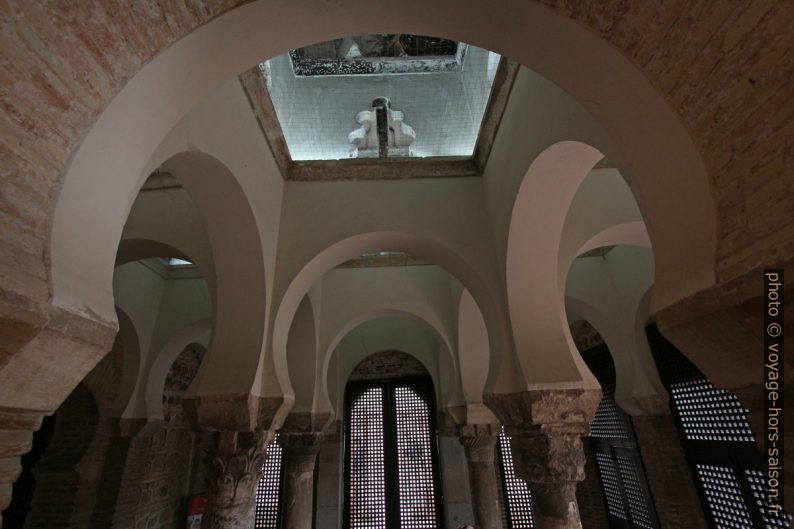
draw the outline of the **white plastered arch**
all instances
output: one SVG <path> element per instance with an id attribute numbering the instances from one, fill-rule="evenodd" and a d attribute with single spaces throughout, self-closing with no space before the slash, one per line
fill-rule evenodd
<path id="1" fill-rule="evenodd" d="M 423 358 L 393 342 L 385 343 L 377 350 L 402 350 L 420 360 L 433 378 L 436 393 L 437 407 L 442 408 L 459 404 L 460 392 L 458 367 L 453 351 L 444 335 L 444 331 L 422 317 L 409 312 L 390 309 L 383 309 L 360 314 L 348 322 L 334 337 L 324 355 L 321 384 L 324 392 L 325 405 L 334 413 L 339 413 L 330 391 L 331 375 L 329 368 L 341 342 L 353 332 L 371 322 L 390 319 L 407 321 L 417 325 L 432 335 L 438 345 L 437 366 L 428 365 L 427 359 Z M 339 389 L 343 389 L 354 367 L 367 356 L 378 351 L 372 350 L 356 359 L 348 370 L 339 377 Z"/>
<path id="2" fill-rule="evenodd" d="M 179 355 L 188 345 L 196 343 L 205 347 L 209 344 L 212 331 L 212 319 L 206 318 L 195 322 L 177 332 L 158 353 L 145 379 L 146 383 L 145 390 L 145 406 L 148 419 L 163 419 L 162 399 L 165 382 L 172 365 Z"/>
<path id="3" fill-rule="evenodd" d="M 512 211 L 508 239 L 506 263 L 506 288 L 516 352 L 523 371 L 528 379 L 528 388 L 563 387 L 598 387 L 598 383 L 577 354 L 568 328 L 564 306 L 564 285 L 558 279 L 560 267 L 560 251 L 565 221 L 575 195 L 584 179 L 603 155 L 596 149 L 582 142 L 564 141 L 550 146 L 533 161 L 520 186 Z"/>
<path id="4" fill-rule="evenodd" d="M 288 395 L 286 388 L 289 382 L 286 353 L 286 344 L 289 327 L 300 302 L 312 286 L 328 271 L 346 261 L 371 252 L 384 250 L 399 251 L 436 263 L 457 279 L 472 292 L 484 314 L 492 352 L 499 351 L 499 345 L 504 339 L 500 317 L 501 309 L 484 279 L 459 255 L 437 240 L 419 234 L 400 232 L 371 232 L 353 236 L 337 242 L 318 254 L 294 277 L 282 298 L 273 325 L 273 363 L 281 386 Z M 492 369 L 499 364 L 499 359 L 492 359 L 490 363 Z"/>
<path id="5" fill-rule="evenodd" d="M 216 158 L 204 153 L 194 151 L 176 154 L 167 159 L 164 165 L 183 185 L 190 194 L 202 217 L 212 249 L 216 289 L 212 338 L 193 384 L 185 391 L 185 398 L 194 398 L 198 395 L 248 393 L 253 389 L 266 332 L 267 310 L 266 294 L 267 285 L 260 233 L 246 194 L 229 168 Z"/>
<path id="6" fill-rule="evenodd" d="M 495 50 L 534 69 L 581 101 L 609 132 L 633 173 L 629 176 L 644 208 L 657 252 L 663 257 L 656 303 L 663 306 L 713 283 L 716 217 L 705 169 L 692 143 L 674 113 L 639 71 L 614 47 L 586 29 L 539 4 L 516 0 L 491 5 L 473 0 L 460 2 L 408 0 L 384 18 L 385 1 L 346 0 L 335 3 L 332 9 L 319 10 L 308 0 L 275 3 L 263 1 L 247 3 L 201 26 L 154 57 L 124 86 L 96 121 L 73 158 L 54 209 L 50 246 L 53 305 L 105 321 L 114 321 L 111 281 L 114 251 L 127 213 L 145 175 L 145 163 L 166 134 L 187 112 L 223 82 L 261 60 L 310 42 L 363 32 L 403 32 L 444 36 Z M 675 250 L 685 240 L 691 251 L 685 266 L 675 268 Z M 92 232 L 91 240 L 78 249 L 73 243 Z M 271 28 L 262 28 L 267 20 L 274 21 Z M 664 187 L 680 190 L 671 194 Z"/>
<path id="7" fill-rule="evenodd" d="M 116 310 L 118 315 L 119 329 L 123 352 L 122 370 L 119 376 L 120 384 L 116 396 L 110 410 L 111 416 L 120 417 L 127 406 L 129 401 L 133 394 L 141 366 L 142 354 L 138 332 L 132 319 L 122 308 L 117 306 Z"/>

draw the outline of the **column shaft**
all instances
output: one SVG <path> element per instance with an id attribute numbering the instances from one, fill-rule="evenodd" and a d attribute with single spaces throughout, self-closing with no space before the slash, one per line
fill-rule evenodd
<path id="1" fill-rule="evenodd" d="M 497 479 L 497 470 L 495 460 L 495 448 L 498 437 L 495 426 L 493 430 L 489 427 L 473 429 L 469 426 L 465 426 L 459 440 L 465 449 L 470 483 L 472 503 L 476 527 L 497 529 L 502 527 L 502 520 L 499 495 L 498 491 L 500 484 Z"/>

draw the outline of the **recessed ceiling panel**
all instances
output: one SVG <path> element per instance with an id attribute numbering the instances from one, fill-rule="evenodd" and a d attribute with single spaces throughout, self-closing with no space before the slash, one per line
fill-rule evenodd
<path id="1" fill-rule="evenodd" d="M 266 61 L 260 68 L 292 161 L 340 160 L 355 158 L 393 158 L 472 157 L 500 59 L 499 55 L 473 46 L 448 40 L 406 35 L 366 35 L 312 45 Z"/>

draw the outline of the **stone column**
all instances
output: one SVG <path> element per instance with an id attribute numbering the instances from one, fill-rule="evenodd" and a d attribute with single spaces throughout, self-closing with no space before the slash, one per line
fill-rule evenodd
<path id="1" fill-rule="evenodd" d="M 261 467 L 264 460 L 268 437 L 267 432 L 219 432 L 217 442 L 217 450 L 207 460 L 208 486 L 209 484 L 207 509 L 202 524 L 202 529 L 251 529 L 254 525 L 256 487 L 261 477 Z"/>
<path id="2" fill-rule="evenodd" d="M 486 396 L 486 403 L 505 427 L 506 434 L 510 436 L 514 463 L 517 477 L 527 481 L 532 495 L 535 524 L 536 529 L 582 529 L 576 498 L 576 483 L 584 479 L 585 458 L 582 438 L 589 434 L 589 426 L 601 397 L 601 390 L 595 389 L 555 389 L 535 390 L 509 394 L 494 394 Z"/>
<path id="3" fill-rule="evenodd" d="M 579 429 L 546 429 L 542 427 L 533 432 L 525 430 L 522 434 L 513 438 L 512 446 L 517 475 L 528 482 L 532 497 L 535 527 L 539 529 L 578 529 L 582 528 L 576 497 L 576 483 L 584 479 L 585 460 L 582 436 L 586 432 Z"/>
<path id="4" fill-rule="evenodd" d="M 502 527 L 502 518 L 498 490 L 501 485 L 497 480 L 497 472 L 495 460 L 496 444 L 498 440 L 499 426 L 491 425 L 463 425 L 461 429 L 459 439 L 465 450 L 468 469 L 472 503 L 476 527 L 496 529 Z"/>
<path id="5" fill-rule="evenodd" d="M 312 529 L 314 502 L 314 477 L 317 458 L 322 442 L 322 435 L 315 433 L 281 433 L 278 440 L 282 448 L 283 482 L 282 517 L 281 528 L 286 529 Z"/>

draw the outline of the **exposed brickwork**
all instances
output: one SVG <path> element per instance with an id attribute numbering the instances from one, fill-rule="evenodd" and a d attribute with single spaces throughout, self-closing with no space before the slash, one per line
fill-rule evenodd
<path id="1" fill-rule="evenodd" d="M 585 442 L 585 479 L 577 484 L 576 497 L 581 517 L 582 527 L 590 529 L 599 529 L 609 527 L 603 495 L 595 464 L 595 459 L 589 442 Z"/>
<path id="2" fill-rule="evenodd" d="M 196 344 L 191 344 L 182 351 L 172 365 L 166 379 L 163 396 L 163 414 L 166 421 L 184 424 L 185 420 L 182 405 L 182 395 L 191 383 L 197 372 L 205 351 L 203 346 Z"/>
<path id="3" fill-rule="evenodd" d="M 675 529 L 706 528 L 707 526 L 690 468 L 687 464 L 674 421 L 671 415 L 637 416 L 633 418 L 636 435 L 646 472 L 646 476 L 653 498 L 662 529 Z"/>
<path id="4" fill-rule="evenodd" d="M 590 323 L 585 320 L 576 320 L 569 325 L 572 336 L 577 348 L 580 352 L 587 351 L 596 346 L 604 344 L 604 341 L 598 332 Z"/>
<path id="5" fill-rule="evenodd" d="M 350 381 L 419 376 L 429 376 L 427 371 L 423 364 L 414 357 L 406 353 L 395 351 L 383 351 L 369 356 L 360 362 L 356 367 L 350 377 Z"/>

